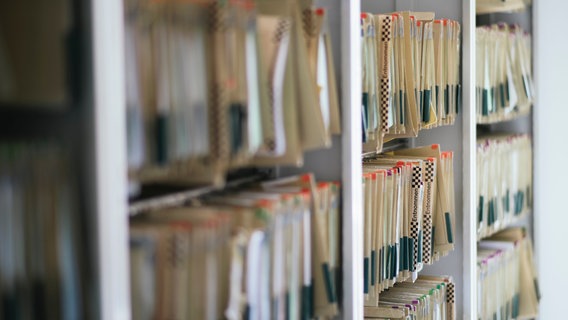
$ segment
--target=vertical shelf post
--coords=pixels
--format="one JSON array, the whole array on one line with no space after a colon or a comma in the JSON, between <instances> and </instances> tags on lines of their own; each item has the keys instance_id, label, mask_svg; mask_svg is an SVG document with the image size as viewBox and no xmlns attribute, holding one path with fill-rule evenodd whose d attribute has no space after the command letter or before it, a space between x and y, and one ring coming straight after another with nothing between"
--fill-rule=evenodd
<instances>
[{"instance_id":1,"label":"vertical shelf post","mask_svg":"<svg viewBox=\"0 0 568 320\"><path fill-rule=\"evenodd\" d=\"M361 135L361 117L360 113L361 103L361 69L360 26L360 0L342 0L341 5L341 61L343 134L342 139L342 165L343 195L342 226L343 300L342 313L343 319L363 319L363 244L362 188L361 184L362 174L361 156L362 152Z\"/></svg>"},{"instance_id":2,"label":"vertical shelf post","mask_svg":"<svg viewBox=\"0 0 568 320\"><path fill-rule=\"evenodd\" d=\"M463 0L462 27L463 42L462 46L463 58L462 62L463 122L463 226L463 269L463 280L462 287L457 290L463 290L463 305L464 319L477 319L477 243L476 228L477 224L476 211L476 151L476 121L475 88L476 64L475 44L476 40L476 5L475 0Z\"/></svg>"},{"instance_id":3,"label":"vertical shelf post","mask_svg":"<svg viewBox=\"0 0 568 320\"><path fill-rule=\"evenodd\" d=\"M93 40L94 99L95 175L97 237L96 241L98 267L100 315L100 319L131 319L130 305L127 202L125 103L124 77L123 20L123 1L103 0L92 0L91 5Z\"/></svg>"}]
</instances>

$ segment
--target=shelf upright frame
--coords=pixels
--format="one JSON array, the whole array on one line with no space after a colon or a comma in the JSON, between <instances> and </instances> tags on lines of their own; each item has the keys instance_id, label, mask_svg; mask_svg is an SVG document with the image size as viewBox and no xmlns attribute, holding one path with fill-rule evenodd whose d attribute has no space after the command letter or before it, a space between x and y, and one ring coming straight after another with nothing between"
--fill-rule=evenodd
<instances>
[{"instance_id":1,"label":"shelf upright frame","mask_svg":"<svg viewBox=\"0 0 568 320\"><path fill-rule=\"evenodd\" d=\"M362 163L361 158L362 150L361 135L362 129L360 112L362 91L361 84L360 6L360 0L341 0L341 38L342 124L343 128L342 141L342 173L343 189L342 232L343 296L342 319L364 319L363 286L363 226L362 203Z\"/></svg>"},{"instance_id":2,"label":"shelf upright frame","mask_svg":"<svg viewBox=\"0 0 568 320\"><path fill-rule=\"evenodd\" d=\"M131 319L128 240L126 134L124 47L124 21L122 1L106 0L91 0L93 64L94 96L94 123L95 173L96 221L97 237L96 241L99 287L100 318L106 320L113 319Z\"/></svg>"},{"instance_id":3,"label":"shelf upright frame","mask_svg":"<svg viewBox=\"0 0 568 320\"><path fill-rule=\"evenodd\" d=\"M477 237L476 196L477 192L476 155L476 137L477 133L475 95L476 57L475 49L476 37L476 0L464 0L462 4L462 58L463 128L463 212L463 270L463 300L464 319L477 319Z\"/></svg>"}]
</instances>

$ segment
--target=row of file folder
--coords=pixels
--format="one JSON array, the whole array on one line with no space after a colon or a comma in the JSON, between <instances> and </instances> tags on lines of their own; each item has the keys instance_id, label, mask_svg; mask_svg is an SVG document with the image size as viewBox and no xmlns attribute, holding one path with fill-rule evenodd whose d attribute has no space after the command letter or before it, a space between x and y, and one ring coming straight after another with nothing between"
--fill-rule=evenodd
<instances>
[{"instance_id":1,"label":"row of file folder","mask_svg":"<svg viewBox=\"0 0 568 320\"><path fill-rule=\"evenodd\" d=\"M455 296L455 285L452 277L448 276L430 276L422 275L413 283L406 282L397 284L392 288L380 295L380 299L379 306L383 308L390 308L402 311L403 316L395 318L387 317L391 319L418 320L436 319L443 320L452 320L456 319ZM365 319L380 318L386 319L379 314L375 317L368 317L366 313Z\"/></svg>"},{"instance_id":2,"label":"row of file folder","mask_svg":"<svg viewBox=\"0 0 568 320\"><path fill-rule=\"evenodd\" d=\"M478 243L478 304L477 311L479 319L532 319L538 317L538 308L540 297L536 271L534 266L532 244L524 229L520 228L514 228L506 230Z\"/></svg>"},{"instance_id":3,"label":"row of file folder","mask_svg":"<svg viewBox=\"0 0 568 320\"><path fill-rule=\"evenodd\" d=\"M476 14L487 14L499 12L511 12L522 11L532 4L532 0L477 0L476 3Z\"/></svg>"},{"instance_id":4,"label":"row of file folder","mask_svg":"<svg viewBox=\"0 0 568 320\"><path fill-rule=\"evenodd\" d=\"M85 280L87 269L84 264L89 262L81 259L89 254L88 245L79 232L81 223L78 198L72 176L72 165L65 151L53 142L12 142L0 144L0 319L89 319L87 310L95 306L90 303L84 290L87 284Z\"/></svg>"},{"instance_id":5,"label":"row of file folder","mask_svg":"<svg viewBox=\"0 0 568 320\"><path fill-rule=\"evenodd\" d=\"M532 180L532 140L528 134L495 134L478 138L477 147L477 194L478 198L477 211L478 215L477 224L477 233L478 239L488 236L506 227L529 213L532 206L533 185Z\"/></svg>"},{"instance_id":6,"label":"row of file folder","mask_svg":"<svg viewBox=\"0 0 568 320\"><path fill-rule=\"evenodd\" d=\"M361 13L362 66L362 102L363 148L365 152L381 151L383 143L400 137L416 137L419 130L453 124L461 103L460 68L460 47L461 27L458 21L446 19L436 20L433 12L399 12L391 14L383 14Z\"/></svg>"},{"instance_id":7,"label":"row of file folder","mask_svg":"<svg viewBox=\"0 0 568 320\"><path fill-rule=\"evenodd\" d=\"M495 25L477 27L476 32L476 61L477 65L476 76L476 110L478 123L492 123L511 119L529 113L534 97L534 88L532 72L532 43L530 34L524 31L517 25L508 25L504 23L494 24Z\"/></svg>"},{"instance_id":8,"label":"row of file folder","mask_svg":"<svg viewBox=\"0 0 568 320\"><path fill-rule=\"evenodd\" d=\"M455 210L453 162L453 152L442 152L438 144L424 147L395 151L363 162L364 234L364 282L365 306L377 306L379 294L399 282L416 280L419 272L425 264L431 264L454 249Z\"/></svg>"},{"instance_id":9,"label":"row of file folder","mask_svg":"<svg viewBox=\"0 0 568 320\"><path fill-rule=\"evenodd\" d=\"M210 183L222 185L227 170L245 166L302 165L303 151L331 147L332 134L340 134L340 116L330 33L325 9L313 7L312 2L303 0L269 1L236 1L214 0L192 1L161 1L125 0L125 28L128 147L130 175L133 181L152 182Z\"/></svg>"},{"instance_id":10,"label":"row of file folder","mask_svg":"<svg viewBox=\"0 0 568 320\"><path fill-rule=\"evenodd\" d=\"M194 201L192 205L147 212L131 220L130 231L131 280L134 319L297 319L330 318L338 315L340 251L340 200L338 183L324 182L317 183L311 173L262 183L237 190L209 195Z\"/></svg>"}]
</instances>

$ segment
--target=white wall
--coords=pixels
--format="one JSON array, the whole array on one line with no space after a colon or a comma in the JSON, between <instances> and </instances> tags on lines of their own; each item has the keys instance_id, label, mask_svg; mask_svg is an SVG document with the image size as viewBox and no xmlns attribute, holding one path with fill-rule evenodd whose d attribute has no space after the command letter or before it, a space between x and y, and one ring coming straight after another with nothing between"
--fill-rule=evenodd
<instances>
[{"instance_id":1,"label":"white wall","mask_svg":"<svg viewBox=\"0 0 568 320\"><path fill-rule=\"evenodd\" d=\"M565 274L565 270L568 265L568 249L562 240L568 233L568 171L562 166L568 155L568 141L566 133L568 114L568 35L561 31L565 25L565 14L568 10L568 2L553 0L536 0L534 6L534 27L535 73L537 88L537 102L535 106L534 131L535 171L535 241L542 296L540 319L555 319L561 307L566 305L565 291L568 286L568 278Z\"/></svg>"}]
</instances>

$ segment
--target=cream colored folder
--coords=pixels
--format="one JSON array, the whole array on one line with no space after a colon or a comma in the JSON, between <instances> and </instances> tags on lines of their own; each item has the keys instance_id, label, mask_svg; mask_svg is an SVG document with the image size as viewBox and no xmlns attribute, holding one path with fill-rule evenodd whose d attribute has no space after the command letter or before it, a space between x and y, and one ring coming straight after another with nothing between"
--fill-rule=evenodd
<instances>
[{"instance_id":1,"label":"cream colored folder","mask_svg":"<svg viewBox=\"0 0 568 320\"><path fill-rule=\"evenodd\" d=\"M338 313L337 297L333 284L332 275L330 267L330 260L329 243L327 233L328 227L326 223L329 213L324 210L315 204L320 204L320 195L317 190L317 186L314 178L312 174L303 174L305 175L285 178L277 180L262 183L262 188L268 191L277 192L301 192L305 190L310 192L312 200L312 249L313 259L312 268L312 272L314 279L314 315L322 317L332 316Z\"/></svg>"},{"instance_id":2,"label":"cream colored folder","mask_svg":"<svg viewBox=\"0 0 568 320\"><path fill-rule=\"evenodd\" d=\"M394 154L404 156L406 155L424 157L434 157L439 165L436 180L437 190L437 195L435 212L433 224L435 228L434 233L434 251L439 253L443 256L454 248L454 243L453 234L455 219L455 213L453 209L454 203L453 176L453 166L451 166L452 159L449 154L445 154L440 151L439 145L434 145L410 149L397 150Z\"/></svg>"}]
</instances>

